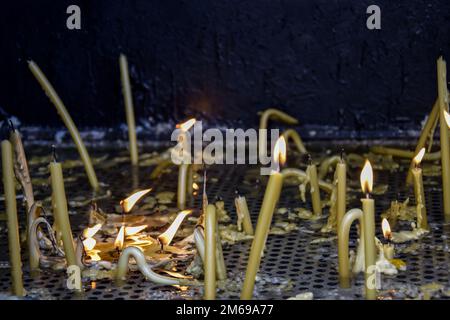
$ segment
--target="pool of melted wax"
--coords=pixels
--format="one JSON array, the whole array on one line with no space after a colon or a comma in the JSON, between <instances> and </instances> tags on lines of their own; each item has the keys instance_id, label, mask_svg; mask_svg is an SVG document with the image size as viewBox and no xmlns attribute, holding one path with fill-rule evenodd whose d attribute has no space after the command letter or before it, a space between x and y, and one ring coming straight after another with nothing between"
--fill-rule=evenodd
<instances>
[{"instance_id":1,"label":"pool of melted wax","mask_svg":"<svg viewBox=\"0 0 450 320\"><path fill-rule=\"evenodd\" d=\"M298 186L288 183L284 188L274 218L273 231L276 224L290 227L269 236L255 285L254 295L255 299L286 299L304 293L312 293L315 299L364 299L363 274L358 274L350 289L340 289L337 268L337 251L335 235L321 233L320 229L327 221L329 206L324 207L323 218L316 220L309 220L297 214L300 208L311 210L308 195L306 203L301 201ZM381 275L380 299L449 298L449 272L450 254L449 245L450 225L443 222L441 203L440 177L435 175L438 168L435 163L424 178L427 210L431 229L429 234L418 240L395 246L398 250L396 257L406 262L407 271L401 271L395 276ZM129 272L126 283L119 287L110 279L93 280L83 279L84 293L78 296L66 288L66 277L63 271L45 270L37 277L31 279L26 256L24 252L24 284L30 299L202 299L203 287L191 287L159 286L148 281L137 271ZM164 170L162 175L155 181L149 178L159 159L159 150L141 150L141 163L138 174L133 176L125 150L119 151L109 148L89 148L104 196L109 189L110 195L97 199L97 204L106 213L116 213L118 202L136 189L152 187L151 197L166 191L176 192L177 172L175 167ZM246 196L254 225L257 219L267 179L266 175L261 177L257 166L237 165L213 165L208 168L207 192L211 203L219 199L224 201L230 221L221 223L222 228L237 222L234 205L235 190L239 189L240 194ZM66 192L69 203L70 217L74 234L78 235L88 224L88 214L92 193L75 149L58 149L58 160L63 162ZM380 193L374 195L376 206L377 237L381 240L381 215L395 198L402 201L409 197L414 204L413 192L404 183L409 161L372 157L375 170L375 186L380 187ZM227 280L218 282L217 299L238 299L242 287L251 241L241 241L227 241L223 247L228 276ZM36 200L44 201L45 208L49 208L51 190L48 177L49 148L27 146L27 151ZM7 249L6 222L0 219L0 298L8 298L10 283ZM348 168L349 194L348 208L360 207L359 175L361 168L357 166ZM149 199L145 199L135 208L134 215L144 214L152 216L152 209L162 214L174 211L176 199L168 203L157 203L149 210ZM317 163L334 153L326 150L323 144L308 144ZM290 150L287 166L305 169L307 160ZM192 196L187 206L195 209L194 217L198 216L201 200L201 192ZM19 217L22 231L25 224L25 214L20 191L18 191ZM174 240L179 241L185 236L183 230L189 230L195 222L195 218L183 224L183 228ZM350 247L355 250L357 235L354 226L350 235ZM354 144L345 148L362 155L367 150ZM409 221L398 223L394 231L410 230ZM166 229L167 225L152 228L153 236ZM201 186L201 170L195 180ZM184 272L186 264L179 264L179 269ZM329 196L322 192L322 199L327 201ZM331 170L326 179L331 181L333 174Z\"/></svg>"}]
</instances>

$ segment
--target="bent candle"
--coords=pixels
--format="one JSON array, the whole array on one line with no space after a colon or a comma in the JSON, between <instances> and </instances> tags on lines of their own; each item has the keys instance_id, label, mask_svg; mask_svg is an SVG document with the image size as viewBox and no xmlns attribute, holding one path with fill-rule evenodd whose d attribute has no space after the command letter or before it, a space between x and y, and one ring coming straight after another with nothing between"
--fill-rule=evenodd
<instances>
[{"instance_id":1,"label":"bent candle","mask_svg":"<svg viewBox=\"0 0 450 320\"><path fill-rule=\"evenodd\" d=\"M338 268L340 284L340 287L345 288L349 288L350 286L351 274L349 258L349 234L351 226L355 220L359 220L360 228L360 242L364 241L364 235L362 223L361 224L363 212L361 209L352 209L347 212L343 217L338 230Z\"/></svg>"},{"instance_id":2,"label":"bent candle","mask_svg":"<svg viewBox=\"0 0 450 320\"><path fill-rule=\"evenodd\" d=\"M267 238L275 208L280 196L283 183L283 176L280 172L280 164L285 161L286 153L286 144L284 138L280 137L276 143L273 152L274 162L277 166L276 170L272 171L267 185L262 204L258 219L254 237L252 244L246 271L243 287L240 298L243 300L248 300L252 298L256 275L260 265L262 252Z\"/></svg>"},{"instance_id":3,"label":"bent candle","mask_svg":"<svg viewBox=\"0 0 450 320\"><path fill-rule=\"evenodd\" d=\"M22 266L18 223L14 174L13 163L13 152L11 143L5 139L1 144L2 152L2 163L3 179L5 202L5 206L7 218L9 252L11 268L12 284L12 293L17 296L22 296L25 294L23 286L22 273Z\"/></svg>"},{"instance_id":4,"label":"bent candle","mask_svg":"<svg viewBox=\"0 0 450 320\"><path fill-rule=\"evenodd\" d=\"M127 59L125 55L121 54L119 59L122 89L124 100L128 129L129 145L131 162L133 166L138 165L138 152L136 135L136 131L134 109L132 96L131 91L131 87L129 78L128 65Z\"/></svg>"},{"instance_id":5,"label":"bent candle","mask_svg":"<svg viewBox=\"0 0 450 320\"><path fill-rule=\"evenodd\" d=\"M29 61L28 64L31 71L42 87L49 98L56 108L58 113L63 121L69 132L76 146L85 168L85 170L92 188L96 191L99 189L99 184L87 150L75 125L65 106L53 87L41 70L33 61Z\"/></svg>"}]
</instances>

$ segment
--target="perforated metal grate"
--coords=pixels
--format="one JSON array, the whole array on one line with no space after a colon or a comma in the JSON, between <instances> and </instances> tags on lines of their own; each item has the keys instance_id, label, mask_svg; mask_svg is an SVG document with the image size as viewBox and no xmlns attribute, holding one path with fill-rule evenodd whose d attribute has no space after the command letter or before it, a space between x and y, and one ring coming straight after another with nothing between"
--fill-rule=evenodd
<instances>
[{"instance_id":1,"label":"perforated metal grate","mask_svg":"<svg viewBox=\"0 0 450 320\"><path fill-rule=\"evenodd\" d=\"M326 208L323 218L317 221L297 220L298 229L284 235L269 235L255 289L255 299L285 299L303 292L313 292L315 299L363 299L363 275L359 275L351 289L339 289L338 283L336 239L313 244L310 243L315 239L332 236L320 234L320 228L326 221L328 213ZM396 257L405 261L407 265L407 271L402 271L396 276L382 275L382 285L381 296L399 299L419 297L420 286L434 282L444 285L444 291L448 290L450 277L449 270L450 260L449 247L450 225L443 222L443 215L441 211L441 192L439 184L433 183L441 179L438 177L425 177L425 184L428 215L431 228L430 234L415 242L416 250L410 253L398 253ZM51 299L202 299L202 288L198 287L180 290L179 288L157 286L145 280L139 272L130 273L125 285L118 287L110 280L101 280L85 284L85 291L83 295L76 295L66 289L64 272L46 271L37 278L30 278L26 261L24 261L24 281L31 298ZM223 199L227 210L235 223L234 199L236 187L247 198L254 225L258 215L267 178L244 179L252 171L256 172L256 168L241 165L231 166L219 166L215 165L208 170L208 193L210 200L219 197ZM218 299L238 299L251 243L248 241L224 246L224 254L228 269L229 279L221 285L218 294ZM380 221L379 214L390 206L390 202L395 199L402 200L413 195L405 188L404 181L407 166L405 162L398 172L377 171L375 184L389 184L389 189L384 195L374 196L376 201L377 219L377 236L381 239ZM106 208L113 205L131 186L129 175L125 174L117 167L113 171L105 169L98 172L101 180L109 184L116 197L103 204ZM297 186L285 186L278 206L290 209L301 207L309 208L309 203L300 203ZM177 171L173 170L155 184L156 192L175 189ZM9 269L4 266L0 270L0 292L8 292L10 287ZM7 261L7 242L5 225L3 221L0 239L0 261ZM81 188L69 182L67 185L69 198L88 192L87 188ZM77 215L71 216L73 228L82 225L76 221L86 220L85 209L78 209ZM148 177L152 167L141 168L141 185L146 186L144 177ZM82 168L64 171L66 177L77 172L82 174ZM352 227L351 238L351 247L355 247L356 231ZM347 208L360 207L358 196ZM201 195L194 198L193 206L200 207ZM398 248L405 248L412 244L398 245ZM274 220L282 217L275 214ZM50 190L40 190L42 194ZM441 293L438 297L445 298ZM102 150L96 152L103 154Z\"/></svg>"}]
</instances>

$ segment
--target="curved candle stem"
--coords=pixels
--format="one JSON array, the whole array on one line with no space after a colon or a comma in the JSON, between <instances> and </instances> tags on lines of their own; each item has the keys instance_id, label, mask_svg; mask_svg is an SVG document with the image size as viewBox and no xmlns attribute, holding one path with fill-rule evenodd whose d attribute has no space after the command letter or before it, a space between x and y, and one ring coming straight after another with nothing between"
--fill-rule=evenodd
<instances>
[{"instance_id":1,"label":"curved candle stem","mask_svg":"<svg viewBox=\"0 0 450 320\"><path fill-rule=\"evenodd\" d=\"M281 175L282 173L284 179L290 177L297 177L298 179L303 181L303 180L307 179L307 175L305 171L299 169L291 168L285 168L281 171ZM319 180L318 185L319 183L319 187L328 193L331 193L333 189L333 185L322 180Z\"/></svg>"},{"instance_id":2,"label":"curved candle stem","mask_svg":"<svg viewBox=\"0 0 450 320\"><path fill-rule=\"evenodd\" d=\"M150 175L150 179L155 180L153 179L158 179L162 174L165 169L174 164L171 159L167 159L157 163L159 164L155 167Z\"/></svg>"},{"instance_id":3,"label":"curved candle stem","mask_svg":"<svg viewBox=\"0 0 450 320\"><path fill-rule=\"evenodd\" d=\"M260 118L260 122L259 129L267 129L269 119L273 119L292 125L298 124L298 120L284 112L274 108L270 108L264 111L263 111ZM263 159L265 154L267 150L267 135L261 135L258 140L258 145L260 158Z\"/></svg>"},{"instance_id":4,"label":"curved candle stem","mask_svg":"<svg viewBox=\"0 0 450 320\"><path fill-rule=\"evenodd\" d=\"M40 266L40 262L42 254L40 250L38 235L39 231L38 227L43 223L46 227L48 233L53 244L54 248L58 253L59 255L63 256L64 254L62 250L56 245L57 242L52 228L48 221L43 217L37 217L33 222L28 232L28 245L29 253L30 271L37 271Z\"/></svg>"},{"instance_id":5,"label":"curved candle stem","mask_svg":"<svg viewBox=\"0 0 450 320\"><path fill-rule=\"evenodd\" d=\"M322 161L321 166L320 164L318 175L319 179L324 179L327 175L330 167L335 167L337 163L338 163L341 161L341 157L339 156L332 156Z\"/></svg>"},{"instance_id":6,"label":"curved candle stem","mask_svg":"<svg viewBox=\"0 0 450 320\"><path fill-rule=\"evenodd\" d=\"M116 273L116 280L125 280L128 269L129 259L134 258L139 269L144 276L149 280L155 283L162 285L189 285L195 283L191 281L186 279L179 279L160 275L154 272L151 268L147 263L145 257L143 253L138 247L130 246L123 250L118 262Z\"/></svg>"},{"instance_id":7,"label":"curved candle stem","mask_svg":"<svg viewBox=\"0 0 450 320\"><path fill-rule=\"evenodd\" d=\"M351 226L355 220L359 220L362 227L362 221L363 211L360 209L350 209L344 216L341 222L338 233L338 260L339 264L338 265L340 284L342 288L350 288L350 277L349 248L349 234ZM362 232L360 234L360 241L363 241Z\"/></svg>"},{"instance_id":8,"label":"curved candle stem","mask_svg":"<svg viewBox=\"0 0 450 320\"><path fill-rule=\"evenodd\" d=\"M410 159L412 159L418 154L411 151L395 148L394 148L376 146L371 148L371 152L383 155L391 155L395 157ZM436 151L438 152L428 153L424 155L423 160L432 161L440 159L441 155L441 151Z\"/></svg>"},{"instance_id":9,"label":"curved candle stem","mask_svg":"<svg viewBox=\"0 0 450 320\"><path fill-rule=\"evenodd\" d=\"M288 146L289 145L289 141L292 140L294 143L298 151L299 152L306 155L307 151L301 138L297 131L293 129L286 129L282 134L286 141L286 145Z\"/></svg>"},{"instance_id":10,"label":"curved candle stem","mask_svg":"<svg viewBox=\"0 0 450 320\"><path fill-rule=\"evenodd\" d=\"M44 90L47 95L56 108L58 113L63 121L69 132L77 148L84 166L90 183L93 189L96 191L99 189L99 184L87 150L75 125L70 115L67 110L62 101L51 84L41 70L33 61L29 61L28 63L31 71Z\"/></svg>"}]
</instances>

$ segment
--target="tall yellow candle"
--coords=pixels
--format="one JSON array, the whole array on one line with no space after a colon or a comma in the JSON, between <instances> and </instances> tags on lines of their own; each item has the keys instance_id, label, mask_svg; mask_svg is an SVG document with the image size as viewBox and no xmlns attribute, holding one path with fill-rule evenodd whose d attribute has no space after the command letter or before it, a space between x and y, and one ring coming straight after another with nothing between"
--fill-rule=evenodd
<instances>
[{"instance_id":1,"label":"tall yellow candle","mask_svg":"<svg viewBox=\"0 0 450 320\"><path fill-rule=\"evenodd\" d=\"M417 214L417 228L428 229L428 222L427 217L425 197L423 184L422 171L420 167L420 163L425 153L425 148L422 148L414 159L415 166L412 171L414 182L414 190L416 202Z\"/></svg>"},{"instance_id":2,"label":"tall yellow candle","mask_svg":"<svg viewBox=\"0 0 450 320\"><path fill-rule=\"evenodd\" d=\"M67 202L65 192L62 170L61 164L58 162L51 162L49 166L50 168L51 177L53 212L55 221L62 238L65 255L67 262L67 266L77 265L76 261L74 244L67 207Z\"/></svg>"},{"instance_id":3,"label":"tall yellow candle","mask_svg":"<svg viewBox=\"0 0 450 320\"><path fill-rule=\"evenodd\" d=\"M214 205L211 204L207 206L205 220L205 254L204 277L204 300L214 300L216 296L216 227L217 223L216 218L216 209Z\"/></svg>"},{"instance_id":4,"label":"tall yellow candle","mask_svg":"<svg viewBox=\"0 0 450 320\"><path fill-rule=\"evenodd\" d=\"M440 120L440 131L442 176L443 202L443 210L446 217L450 218L450 150L449 135L445 120L444 111L448 112L449 104L446 71L446 63L441 56L437 61L438 95L440 114L439 112Z\"/></svg>"},{"instance_id":5,"label":"tall yellow candle","mask_svg":"<svg viewBox=\"0 0 450 320\"><path fill-rule=\"evenodd\" d=\"M136 135L136 131L134 109L129 76L127 59L125 55L121 54L119 59L121 79L122 85L122 89L124 100L128 129L129 145L131 162L133 166L138 165L138 152Z\"/></svg>"},{"instance_id":6,"label":"tall yellow candle","mask_svg":"<svg viewBox=\"0 0 450 320\"><path fill-rule=\"evenodd\" d=\"M438 119L440 107L439 109L439 100L436 100L423 128L415 149L415 154L417 154L421 149L425 147L427 140L432 132L435 124ZM413 177L412 175L412 171L415 165L413 159L411 162L406 181L409 186L412 182Z\"/></svg>"},{"instance_id":7,"label":"tall yellow candle","mask_svg":"<svg viewBox=\"0 0 450 320\"><path fill-rule=\"evenodd\" d=\"M65 106L53 87L41 70L33 61L29 61L28 64L31 71L42 87L49 98L56 108L58 113L63 121L69 132L76 146L85 168L85 170L92 188L96 191L99 189L99 184L87 150L73 121Z\"/></svg>"},{"instance_id":8,"label":"tall yellow candle","mask_svg":"<svg viewBox=\"0 0 450 320\"><path fill-rule=\"evenodd\" d=\"M362 222L364 237L365 274L365 291L366 299L371 300L375 300L377 296L376 281L376 256L375 233L375 205L374 200L370 198L370 192L372 191L373 181L373 174L372 167L369 161L367 159L360 176L362 191L366 194L366 198L361 199L363 213Z\"/></svg>"},{"instance_id":9,"label":"tall yellow candle","mask_svg":"<svg viewBox=\"0 0 450 320\"><path fill-rule=\"evenodd\" d=\"M2 151L2 163L3 179L5 202L5 206L7 218L9 252L11 269L12 285L12 293L17 296L22 296L25 294L23 286L22 273L22 266L18 223L15 188L15 182L13 164L13 154L11 142L4 140L1 145Z\"/></svg>"},{"instance_id":10,"label":"tall yellow candle","mask_svg":"<svg viewBox=\"0 0 450 320\"><path fill-rule=\"evenodd\" d=\"M313 212L315 216L321 216L322 214L322 208L320 196L320 192L317 174L317 168L315 164L314 165L310 159L310 163L308 166L306 171L309 177L310 181L310 190L312 205Z\"/></svg>"},{"instance_id":11,"label":"tall yellow candle","mask_svg":"<svg viewBox=\"0 0 450 320\"><path fill-rule=\"evenodd\" d=\"M284 138L279 138L274 147L273 156L278 168L272 171L267 185L262 204L258 219L254 237L251 248L243 287L240 298L243 300L247 300L252 299L255 280L260 265L262 252L267 238L275 208L280 196L283 183L283 176L280 172L279 165L285 161L286 153L286 144Z\"/></svg>"},{"instance_id":12,"label":"tall yellow candle","mask_svg":"<svg viewBox=\"0 0 450 320\"><path fill-rule=\"evenodd\" d=\"M339 227L343 217L346 211L346 165L341 156L341 161L336 165L337 187L337 229L339 233Z\"/></svg>"}]
</instances>

